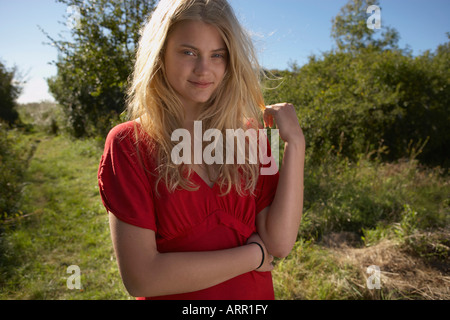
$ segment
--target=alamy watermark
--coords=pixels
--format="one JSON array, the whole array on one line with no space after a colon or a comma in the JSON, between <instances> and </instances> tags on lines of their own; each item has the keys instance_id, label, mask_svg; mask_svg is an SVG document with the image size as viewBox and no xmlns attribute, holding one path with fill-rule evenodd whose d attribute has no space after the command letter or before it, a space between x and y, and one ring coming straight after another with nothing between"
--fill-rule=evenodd
<instances>
[{"instance_id":1,"label":"alamy watermark","mask_svg":"<svg viewBox=\"0 0 450 320\"><path fill-rule=\"evenodd\" d=\"M77 29L81 28L81 10L79 6L75 5L71 5L65 10L68 15L67 22L67 27L70 29ZM377 29L381 29L381 8L376 5L370 5L365 12L371 16L367 20L367 27L372 30Z\"/></svg>"},{"instance_id":2,"label":"alamy watermark","mask_svg":"<svg viewBox=\"0 0 450 320\"><path fill-rule=\"evenodd\" d=\"M369 290L377 289L381 289L381 272L380 267L376 266L377 265L372 265L367 268L366 272L370 275L367 279L366 283Z\"/></svg>"},{"instance_id":3,"label":"alamy watermark","mask_svg":"<svg viewBox=\"0 0 450 320\"><path fill-rule=\"evenodd\" d=\"M267 129L249 129L245 131L242 129L227 129L225 134L225 143L223 133L217 129L208 129L202 134L202 121L194 121L194 156L192 160L192 138L190 132L185 129L175 129L171 137L172 142L181 142L173 148L171 155L172 162L177 165L183 164L203 164L203 162L208 165L217 164L236 164L244 164L246 160L246 139L249 139L248 158L249 164L257 164L258 156L260 162L263 166L270 164L270 167L261 167L260 172L261 175L273 175L278 172L279 164L279 129L271 129L270 146L272 152L272 156L268 157L267 133ZM202 150L203 142L212 142ZM225 156L223 153L224 142L225 144ZM237 152L235 156L235 148Z\"/></svg>"},{"instance_id":4,"label":"alamy watermark","mask_svg":"<svg viewBox=\"0 0 450 320\"><path fill-rule=\"evenodd\" d=\"M80 29L81 27L81 10L79 6L75 5L71 5L67 7L66 12L68 14L68 18L67 19L66 24L69 29Z\"/></svg>"},{"instance_id":5,"label":"alamy watermark","mask_svg":"<svg viewBox=\"0 0 450 320\"><path fill-rule=\"evenodd\" d=\"M377 29L381 29L381 11L380 7L375 5L370 5L367 9L366 13L371 15L367 20L367 28L368 28L372 30Z\"/></svg>"},{"instance_id":6,"label":"alamy watermark","mask_svg":"<svg viewBox=\"0 0 450 320\"><path fill-rule=\"evenodd\" d=\"M81 271L79 266L77 265L72 265L68 267L66 272L72 275L67 278L66 285L67 283L67 288L71 290L75 289L79 290L82 289L81 284Z\"/></svg>"},{"instance_id":7,"label":"alamy watermark","mask_svg":"<svg viewBox=\"0 0 450 320\"><path fill-rule=\"evenodd\" d=\"M244 132L242 129L237 130L229 129L226 130L226 154L224 159L223 150L223 135L218 129L209 129L202 136L201 121L196 121L194 132L194 160L191 159L191 137L189 131L184 129L178 129L173 132L172 137L172 142L179 141L183 137L183 141L172 150L171 157L174 164L202 164L202 159L207 165L216 164L234 164L235 159L234 154L234 138L237 137L237 164L245 164L245 139L249 138L249 164L257 164L256 160L258 156L261 164L266 165L270 163L270 167L262 167L260 171L260 175L273 175L278 171L279 165L279 132L276 128L271 130L271 143L272 157L267 157L267 145L265 137L267 137L267 129L262 129L258 130L250 129ZM71 29L77 29L81 28L81 10L79 6L75 5L70 5L65 12L69 15L67 19L67 27ZM366 10L367 14L371 14L367 21L367 27L372 30L377 29L381 29L381 10L379 6L371 5ZM202 141L211 141L214 136L214 141L202 151ZM183 152L182 157L179 153Z\"/></svg>"}]
</instances>

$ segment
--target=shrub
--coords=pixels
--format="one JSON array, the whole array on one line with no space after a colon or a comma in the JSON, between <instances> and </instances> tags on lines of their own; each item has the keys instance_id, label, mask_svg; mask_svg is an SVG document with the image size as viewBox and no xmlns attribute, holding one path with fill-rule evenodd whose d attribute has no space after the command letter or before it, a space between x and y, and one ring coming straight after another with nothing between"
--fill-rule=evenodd
<instances>
[{"instance_id":1,"label":"shrub","mask_svg":"<svg viewBox=\"0 0 450 320\"><path fill-rule=\"evenodd\" d=\"M20 214L19 209L19 205L22 193L24 187L25 173L32 148L30 149L22 145L19 136L14 134L15 130L9 130L6 124L0 121L0 222L10 217Z\"/></svg>"},{"instance_id":2,"label":"shrub","mask_svg":"<svg viewBox=\"0 0 450 320\"><path fill-rule=\"evenodd\" d=\"M387 148L382 159L390 161L410 157L412 149L419 151L415 156L424 164L448 166L448 146L450 142L450 135L446 127L450 121L449 70L441 57L450 51L448 44L439 49L437 53L414 58L399 50L378 51L372 48L361 50L357 53L347 52L329 52L324 54L322 58L311 57L309 63L300 68L294 66L291 71L274 72L283 82L269 81L264 86L276 89L264 91L267 104L283 101L291 102L296 106L299 119L305 134L309 156L318 161L331 152L356 161L360 155L378 149L381 144Z\"/></svg>"},{"instance_id":3,"label":"shrub","mask_svg":"<svg viewBox=\"0 0 450 320\"><path fill-rule=\"evenodd\" d=\"M18 114L15 108L15 101L19 95L22 89L20 85L15 78L17 77L17 68L13 68L12 70L8 70L0 60L0 119L7 122L11 124L15 123L18 119Z\"/></svg>"},{"instance_id":4,"label":"shrub","mask_svg":"<svg viewBox=\"0 0 450 320\"><path fill-rule=\"evenodd\" d=\"M396 230L396 235L403 238L408 236L416 230L425 230L443 228L450 223L450 207L447 199L450 191L450 185L440 169L431 169L420 166L417 161L413 161L393 163L384 163L372 161L362 158L354 163L332 157L318 165L308 160L305 170L305 191L304 214L299 233L302 238L319 238L323 235L332 232L348 231L361 235L366 235L367 241L375 242Z\"/></svg>"}]
</instances>

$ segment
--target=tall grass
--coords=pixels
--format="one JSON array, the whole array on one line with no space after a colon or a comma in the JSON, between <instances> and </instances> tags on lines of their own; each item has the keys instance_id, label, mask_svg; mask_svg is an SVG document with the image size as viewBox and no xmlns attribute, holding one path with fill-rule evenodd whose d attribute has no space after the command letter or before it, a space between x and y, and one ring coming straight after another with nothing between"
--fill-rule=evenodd
<instances>
[{"instance_id":1,"label":"tall grass","mask_svg":"<svg viewBox=\"0 0 450 320\"><path fill-rule=\"evenodd\" d=\"M34 145L20 134L16 134L17 130L9 128L7 124L0 121L0 222L16 217L20 215L20 202L25 184L25 174L34 149Z\"/></svg>"},{"instance_id":2,"label":"tall grass","mask_svg":"<svg viewBox=\"0 0 450 320\"><path fill-rule=\"evenodd\" d=\"M330 156L321 163L307 162L305 172L305 202L303 219L296 244L289 257L278 261L273 273L276 299L377 299L450 298L448 286L450 267L450 232L449 228L450 206L450 182L447 174L438 168L424 168L413 159L385 164L367 155L352 163L336 156ZM11 215L0 224L0 299L130 299L122 284L111 245L107 216L100 200L96 176L103 143L95 139L74 140L67 136L50 134L44 125L26 133L15 130L7 132L10 149L25 150L15 154L26 162L17 183L20 196L13 211L22 213L16 217ZM383 277L381 290L368 290L366 268L371 264L380 265ZM81 270L81 290L70 290L67 286L67 267L76 264ZM14 160L10 160L8 167L13 171ZM402 276L414 273L415 277Z\"/></svg>"},{"instance_id":3,"label":"tall grass","mask_svg":"<svg viewBox=\"0 0 450 320\"><path fill-rule=\"evenodd\" d=\"M346 159L330 158L318 165L308 164L305 173L305 203L304 214L296 246L288 258L280 262L274 272L277 297L283 299L400 299L430 298L450 299L450 291L448 285L450 269L450 202L448 196L450 192L450 181L440 168L424 168L413 159L391 163L382 163L364 156L356 163L350 163ZM388 281L390 273L384 274L385 282L382 290L369 290L366 285L367 276L366 269L371 263L383 266L383 273L394 269L398 279ZM433 288L431 293L425 293L421 286ZM422 276L409 276L413 272Z\"/></svg>"},{"instance_id":4,"label":"tall grass","mask_svg":"<svg viewBox=\"0 0 450 320\"><path fill-rule=\"evenodd\" d=\"M27 173L27 183L21 210L29 216L21 220L17 220L14 225L10 225L1 238L0 283L0 299L122 299L128 297L121 284L111 246L109 235L108 220L99 198L96 176L101 149L95 140L75 141L63 136L56 137L37 134L40 142ZM66 284L68 276L67 267L71 265L79 265L81 272L82 290L69 290Z\"/></svg>"},{"instance_id":5,"label":"tall grass","mask_svg":"<svg viewBox=\"0 0 450 320\"><path fill-rule=\"evenodd\" d=\"M325 162L320 165L311 165L306 169L305 178L305 204L304 217L300 232L302 236L319 238L323 235L331 232L344 231L354 232L363 235L364 231L386 224L401 223L415 224L418 229L439 228L447 226L450 220L450 209L448 197L450 193L450 185L448 177L438 168L430 168L422 167L416 160L400 161L393 163L382 163L362 158L356 163L351 163L345 160L335 159ZM405 215L410 215L411 210L416 213L405 222Z\"/></svg>"}]
</instances>

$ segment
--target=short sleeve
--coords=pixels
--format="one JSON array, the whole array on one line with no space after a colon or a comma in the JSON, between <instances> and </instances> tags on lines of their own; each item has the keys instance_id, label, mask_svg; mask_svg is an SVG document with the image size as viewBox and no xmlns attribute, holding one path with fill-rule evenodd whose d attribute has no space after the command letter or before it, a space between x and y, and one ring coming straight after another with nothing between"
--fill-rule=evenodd
<instances>
[{"instance_id":1,"label":"short sleeve","mask_svg":"<svg viewBox=\"0 0 450 320\"><path fill-rule=\"evenodd\" d=\"M267 144L266 145L266 151L263 147L263 162L260 167L260 172L255 192L256 196L256 214L259 214L262 210L271 205L275 195L277 189L279 178L279 171L276 163L271 151L270 145L266 137Z\"/></svg>"},{"instance_id":2,"label":"short sleeve","mask_svg":"<svg viewBox=\"0 0 450 320\"><path fill-rule=\"evenodd\" d=\"M153 198L152 184L142 162L135 142L134 133L134 125L129 122L113 128L107 137L104 152L102 156L98 172L98 180L101 198L105 208L123 222L139 227L152 230L156 232L156 222Z\"/></svg>"}]
</instances>

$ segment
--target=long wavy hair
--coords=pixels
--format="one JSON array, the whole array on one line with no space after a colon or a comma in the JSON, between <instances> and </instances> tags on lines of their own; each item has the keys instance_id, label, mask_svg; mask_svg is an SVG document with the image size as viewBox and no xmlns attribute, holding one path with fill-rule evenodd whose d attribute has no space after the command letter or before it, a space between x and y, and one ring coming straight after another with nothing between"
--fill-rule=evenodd
<instances>
[{"instance_id":1,"label":"long wavy hair","mask_svg":"<svg viewBox=\"0 0 450 320\"><path fill-rule=\"evenodd\" d=\"M223 81L209 100L204 105L198 121L202 121L203 130L219 129L225 138L226 129L244 130L261 128L261 119L264 102L260 82L261 69L258 63L252 41L247 32L242 28L227 0L160 0L159 4L142 30L134 70L130 84L127 103L129 120L138 120L148 139L147 144L155 146L151 152L157 163L157 186L160 181L164 181L168 190L172 192L179 188L196 191L198 187L189 178L192 169L185 164L175 165L171 160L171 153L176 144L171 139L173 131L183 127L184 107L166 78L164 62L164 52L168 38L178 23L188 20L202 21L216 27L220 33L228 49L228 64ZM239 163L214 165L218 176L216 182L223 191L222 195L229 193L233 185L241 196L255 190L259 172L259 159L255 165L248 161L249 140L246 138L245 157L245 164ZM222 143L224 156L226 143ZM211 177L209 169L207 174Z\"/></svg>"}]
</instances>

